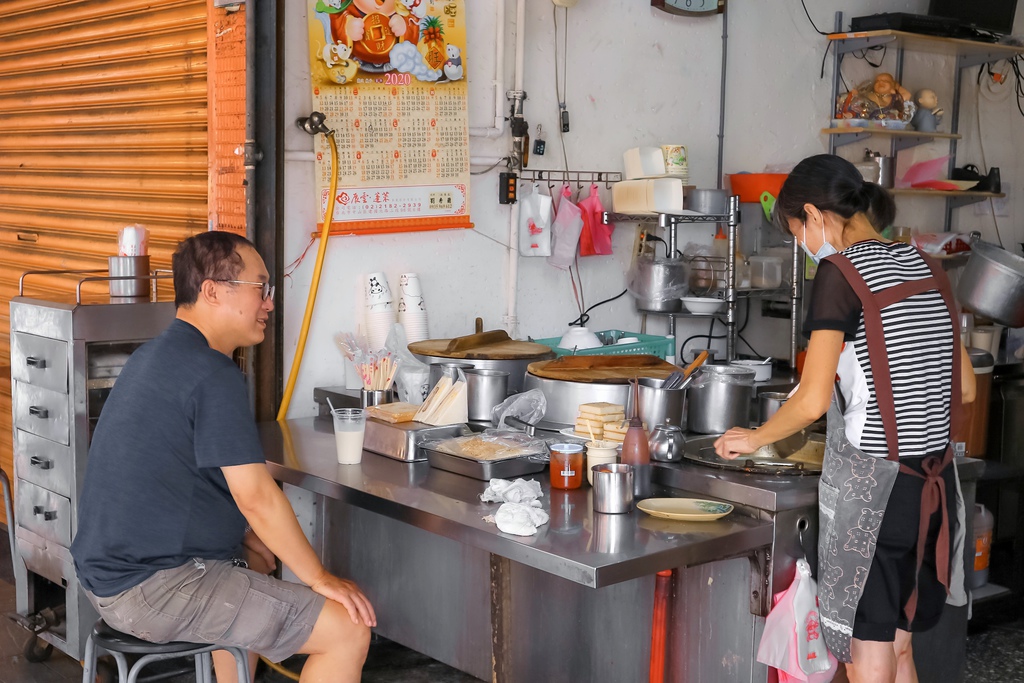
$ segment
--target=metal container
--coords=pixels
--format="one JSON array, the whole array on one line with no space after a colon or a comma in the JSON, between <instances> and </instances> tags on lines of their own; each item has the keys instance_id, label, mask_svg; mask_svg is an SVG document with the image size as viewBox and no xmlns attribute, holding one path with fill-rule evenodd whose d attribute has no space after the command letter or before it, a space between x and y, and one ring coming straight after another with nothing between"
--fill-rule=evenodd
<instances>
[{"instance_id":1,"label":"metal container","mask_svg":"<svg viewBox=\"0 0 1024 683\"><path fill-rule=\"evenodd\" d=\"M680 298L688 292L689 265L681 259L639 259L636 265L635 275L631 285L631 291L636 299L637 309L659 312L679 312L682 306Z\"/></svg>"},{"instance_id":2,"label":"metal container","mask_svg":"<svg viewBox=\"0 0 1024 683\"><path fill-rule=\"evenodd\" d=\"M539 456L526 456L495 461L485 461L462 457L423 447L431 467L444 470L465 476L485 481L495 478L505 479L540 472L547 466L546 458Z\"/></svg>"},{"instance_id":3,"label":"metal container","mask_svg":"<svg viewBox=\"0 0 1024 683\"><path fill-rule=\"evenodd\" d=\"M150 280L150 258L147 254L143 256L108 256L108 270L111 277L123 277L132 279L109 280L109 296L116 298L149 298L151 285Z\"/></svg>"},{"instance_id":4,"label":"metal container","mask_svg":"<svg viewBox=\"0 0 1024 683\"><path fill-rule=\"evenodd\" d=\"M445 360L432 363L429 368L429 385L431 390L443 376L449 376L454 382L458 377L458 370L466 371L475 367L472 364L460 361Z\"/></svg>"},{"instance_id":5,"label":"metal container","mask_svg":"<svg viewBox=\"0 0 1024 683\"><path fill-rule=\"evenodd\" d=\"M639 378L639 407L638 414L650 429L662 424L681 426L684 406L685 389L662 389L665 380L649 378ZM633 407L633 393L628 391L626 405L626 416L632 415Z\"/></svg>"},{"instance_id":6,"label":"metal container","mask_svg":"<svg viewBox=\"0 0 1024 683\"><path fill-rule=\"evenodd\" d=\"M579 404L591 402L607 402L626 406L631 387L627 384L610 384L575 382L542 378L527 373L524 383L524 390L539 389L543 392L547 401L546 413L541 424L542 428L561 428L575 425Z\"/></svg>"},{"instance_id":7,"label":"metal container","mask_svg":"<svg viewBox=\"0 0 1024 683\"><path fill-rule=\"evenodd\" d=\"M687 400L687 426L689 431L706 434L723 433L734 426L749 427L751 405L753 389L754 371L729 365L706 365L702 369L703 376L689 386Z\"/></svg>"},{"instance_id":8,"label":"metal container","mask_svg":"<svg viewBox=\"0 0 1024 683\"><path fill-rule=\"evenodd\" d=\"M962 305L1003 325L1015 328L1024 327L1024 258L985 242L975 241L968 261L960 277L957 289L957 299Z\"/></svg>"},{"instance_id":9,"label":"metal container","mask_svg":"<svg viewBox=\"0 0 1024 683\"><path fill-rule=\"evenodd\" d=\"M870 161L876 163L879 169L878 176L878 184L885 188L890 189L894 187L894 175L895 157L885 156L878 152L874 152L869 149L865 149L865 162Z\"/></svg>"},{"instance_id":10,"label":"metal container","mask_svg":"<svg viewBox=\"0 0 1024 683\"><path fill-rule=\"evenodd\" d=\"M650 459L659 462L682 462L684 453L685 438L680 427L674 425L662 424L654 427L648 442Z\"/></svg>"},{"instance_id":11,"label":"metal container","mask_svg":"<svg viewBox=\"0 0 1024 683\"><path fill-rule=\"evenodd\" d=\"M541 360L553 359L556 355L552 352L548 355L522 359L501 359L503 360L474 358L466 359L454 359L436 356L429 356L421 354L413 354L415 358L430 366L441 363L456 363L469 365L478 369L501 370L509 372L509 379L508 390L509 394L519 393L523 391L524 380L529 364Z\"/></svg>"},{"instance_id":12,"label":"metal container","mask_svg":"<svg viewBox=\"0 0 1024 683\"><path fill-rule=\"evenodd\" d=\"M437 426L416 422L391 423L371 417L366 419L363 449L398 460L409 462L426 460L427 456L420 446L427 439L440 439L462 435L462 424Z\"/></svg>"},{"instance_id":13,"label":"metal container","mask_svg":"<svg viewBox=\"0 0 1024 683\"><path fill-rule=\"evenodd\" d=\"M634 474L632 465L620 464L597 465L593 469L593 500L595 512L613 514L627 513L631 510L633 501L633 482Z\"/></svg>"},{"instance_id":14,"label":"metal container","mask_svg":"<svg viewBox=\"0 0 1024 683\"><path fill-rule=\"evenodd\" d=\"M468 418L472 421L490 421L492 408L504 401L508 394L509 372L501 370L492 370L471 368L465 370L468 396Z\"/></svg>"},{"instance_id":15,"label":"metal container","mask_svg":"<svg viewBox=\"0 0 1024 683\"><path fill-rule=\"evenodd\" d=\"M761 392L758 396L758 415L759 423L762 424L766 422L778 411L782 404L788 400L789 394L785 392Z\"/></svg>"},{"instance_id":16,"label":"metal container","mask_svg":"<svg viewBox=\"0 0 1024 683\"><path fill-rule=\"evenodd\" d=\"M394 395L393 390L389 389L383 390L374 390L360 389L360 407L363 408L390 403L394 401Z\"/></svg>"},{"instance_id":17,"label":"metal container","mask_svg":"<svg viewBox=\"0 0 1024 683\"><path fill-rule=\"evenodd\" d=\"M714 189L697 188L688 191L684 199L684 209L690 210L709 215L726 215L728 211L729 192L721 189Z\"/></svg>"}]
</instances>

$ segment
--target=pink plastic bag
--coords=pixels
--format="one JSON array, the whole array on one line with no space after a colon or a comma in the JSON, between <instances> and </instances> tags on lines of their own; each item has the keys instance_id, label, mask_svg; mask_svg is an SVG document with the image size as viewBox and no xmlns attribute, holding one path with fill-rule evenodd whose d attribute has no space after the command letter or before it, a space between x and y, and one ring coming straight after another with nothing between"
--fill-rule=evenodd
<instances>
[{"instance_id":1,"label":"pink plastic bag","mask_svg":"<svg viewBox=\"0 0 1024 683\"><path fill-rule=\"evenodd\" d=\"M552 227L552 246L551 255L546 259L550 265L566 271L574 262L578 243L583 224L580 208L571 201L571 191L568 185L564 185L562 190Z\"/></svg>"},{"instance_id":2,"label":"pink plastic bag","mask_svg":"<svg viewBox=\"0 0 1024 683\"><path fill-rule=\"evenodd\" d=\"M839 663L827 649L820 629L815 584L806 560L800 559L797 564L794 580L790 587L775 596L775 605L767 617L757 653L757 661L777 669L779 683L797 682L826 683L832 679Z\"/></svg>"},{"instance_id":3,"label":"pink plastic bag","mask_svg":"<svg viewBox=\"0 0 1024 683\"><path fill-rule=\"evenodd\" d=\"M603 217L604 209L600 199L598 184L591 184L589 196L579 202L583 221L583 225L580 237L579 252L581 256L602 255L612 255L611 237L613 226L603 224Z\"/></svg>"}]
</instances>

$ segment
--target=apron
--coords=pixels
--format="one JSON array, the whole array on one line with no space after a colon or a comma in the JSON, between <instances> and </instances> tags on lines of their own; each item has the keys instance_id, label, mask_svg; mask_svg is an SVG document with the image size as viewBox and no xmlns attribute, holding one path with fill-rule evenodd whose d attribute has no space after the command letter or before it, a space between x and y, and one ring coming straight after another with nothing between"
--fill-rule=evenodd
<instances>
[{"instance_id":1,"label":"apron","mask_svg":"<svg viewBox=\"0 0 1024 683\"><path fill-rule=\"evenodd\" d=\"M954 476L957 491L947 493L941 471L953 463L952 445L948 445L943 457L927 457L922 464L923 475L899 463L895 408L881 314L881 309L918 293L939 290L947 307L954 341L951 410L951 438L959 424L961 409L961 353L956 311L948 279L935 262L925 257L933 276L904 283L873 293L851 261L840 253L827 258L842 271L863 304L867 344L877 402L886 435L888 455L884 458L870 456L852 445L847 437L838 389L828 411L826 447L819 487L818 597L821 628L829 649L841 662L851 662L850 645L856 612L875 552L877 536L896 477L901 472L924 479L917 550L917 572L922 566L930 516L938 508L943 512L936 550L936 571L953 604L965 604L963 562L952 561L949 552L950 524L946 502L947 494L957 496L953 559L963 557L964 523L965 514L958 476ZM903 609L912 624L918 597L916 587Z\"/></svg>"}]
</instances>

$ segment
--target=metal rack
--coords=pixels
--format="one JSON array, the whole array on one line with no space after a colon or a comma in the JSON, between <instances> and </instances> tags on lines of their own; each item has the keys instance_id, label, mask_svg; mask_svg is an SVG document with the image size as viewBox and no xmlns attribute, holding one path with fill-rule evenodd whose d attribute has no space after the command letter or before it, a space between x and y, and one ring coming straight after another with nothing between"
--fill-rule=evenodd
<instances>
[{"instance_id":1,"label":"metal rack","mask_svg":"<svg viewBox=\"0 0 1024 683\"><path fill-rule=\"evenodd\" d=\"M580 189L586 183L605 184L606 188L611 189L611 184L622 180L622 172L557 170L529 169L523 169L520 173L520 180L540 183L546 181L553 186L554 182L575 183Z\"/></svg>"},{"instance_id":2,"label":"metal rack","mask_svg":"<svg viewBox=\"0 0 1024 683\"><path fill-rule=\"evenodd\" d=\"M729 197L728 212L722 215L704 214L622 214L604 212L603 223L621 222L656 223L664 229L669 254L675 254L678 247L677 229L679 225L711 223L724 223L727 227L727 253L725 275L725 296L726 308L723 321L726 326L726 356L729 361L735 359L737 334L736 319L737 304L740 298L761 298L788 292L790 300L791 325L789 363L795 369L796 361L796 346L799 329L800 302L802 297L802 279L800 275L800 249L794 239L792 255L792 281L788 290L738 290L736 286L736 267L735 258L740 220L740 202L738 194ZM669 320L669 335L676 335L676 318L722 318L724 314L718 313L707 315L679 312L644 311L644 314L666 316Z\"/></svg>"}]
</instances>

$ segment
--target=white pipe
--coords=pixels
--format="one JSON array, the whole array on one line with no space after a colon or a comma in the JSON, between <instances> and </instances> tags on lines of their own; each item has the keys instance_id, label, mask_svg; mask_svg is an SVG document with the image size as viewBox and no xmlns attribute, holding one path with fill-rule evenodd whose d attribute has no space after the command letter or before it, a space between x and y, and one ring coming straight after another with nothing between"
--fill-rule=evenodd
<instances>
[{"instance_id":1,"label":"white pipe","mask_svg":"<svg viewBox=\"0 0 1024 683\"><path fill-rule=\"evenodd\" d=\"M470 166L487 166L489 167L507 160L507 157L491 156L470 156Z\"/></svg>"},{"instance_id":2,"label":"white pipe","mask_svg":"<svg viewBox=\"0 0 1024 683\"><path fill-rule=\"evenodd\" d=\"M509 240L507 266L506 312L503 321L506 330L513 339L518 338L517 300L518 284L518 228L520 213L519 203L511 205L509 221ZM515 29L516 33L514 83L514 89L520 92L523 88L525 52L525 36L526 0L517 0Z\"/></svg>"},{"instance_id":3,"label":"white pipe","mask_svg":"<svg viewBox=\"0 0 1024 683\"><path fill-rule=\"evenodd\" d=\"M505 15L505 0L496 0L495 60L494 77L492 84L494 88L494 123L492 127L469 127L469 137L497 138L504 134L505 121L504 112L505 103L504 70L504 35L506 26Z\"/></svg>"}]
</instances>

